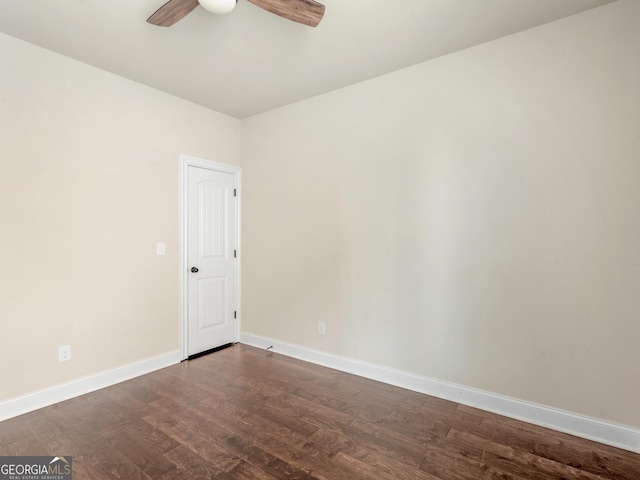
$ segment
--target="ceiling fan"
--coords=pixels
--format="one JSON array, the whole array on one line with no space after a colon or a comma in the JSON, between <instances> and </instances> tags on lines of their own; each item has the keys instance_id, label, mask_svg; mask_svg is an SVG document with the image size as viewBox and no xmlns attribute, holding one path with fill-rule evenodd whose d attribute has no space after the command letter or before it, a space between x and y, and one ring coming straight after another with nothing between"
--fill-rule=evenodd
<instances>
[{"instance_id":1,"label":"ceiling fan","mask_svg":"<svg viewBox=\"0 0 640 480\"><path fill-rule=\"evenodd\" d=\"M169 0L146 20L153 25L168 27L172 25L183 18L199 5L214 13L229 13L235 6L238 0ZM248 0L249 2L277 15L295 22L314 27L318 25L324 14L325 6L313 0Z\"/></svg>"}]
</instances>

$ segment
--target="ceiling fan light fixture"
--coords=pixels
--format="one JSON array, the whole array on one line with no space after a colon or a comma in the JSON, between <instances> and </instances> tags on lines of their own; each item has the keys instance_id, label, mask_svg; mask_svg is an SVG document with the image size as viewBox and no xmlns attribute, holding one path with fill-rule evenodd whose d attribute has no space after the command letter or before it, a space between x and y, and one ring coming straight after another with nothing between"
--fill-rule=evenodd
<instances>
[{"instance_id":1,"label":"ceiling fan light fixture","mask_svg":"<svg viewBox=\"0 0 640 480\"><path fill-rule=\"evenodd\" d=\"M219 14L226 14L231 12L235 7L237 3L237 0L197 0L203 8L212 13Z\"/></svg>"}]
</instances>

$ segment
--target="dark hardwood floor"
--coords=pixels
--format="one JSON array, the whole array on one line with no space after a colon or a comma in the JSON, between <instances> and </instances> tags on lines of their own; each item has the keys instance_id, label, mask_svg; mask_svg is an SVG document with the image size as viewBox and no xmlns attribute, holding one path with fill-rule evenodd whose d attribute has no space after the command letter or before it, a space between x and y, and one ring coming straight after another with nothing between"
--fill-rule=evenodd
<instances>
[{"instance_id":1,"label":"dark hardwood floor","mask_svg":"<svg viewBox=\"0 0 640 480\"><path fill-rule=\"evenodd\" d=\"M594 479L640 480L640 455L563 434L468 407L314 365L247 346L235 346L0 423L0 455L73 455L73 479L268 479L313 478L333 480L386 479L478 480L483 479Z\"/></svg>"}]
</instances>

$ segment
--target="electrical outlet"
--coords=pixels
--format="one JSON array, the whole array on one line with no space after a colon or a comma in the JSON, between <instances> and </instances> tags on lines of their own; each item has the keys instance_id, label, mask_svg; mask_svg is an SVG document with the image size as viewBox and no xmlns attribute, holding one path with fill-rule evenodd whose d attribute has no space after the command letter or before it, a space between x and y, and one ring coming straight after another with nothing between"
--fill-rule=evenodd
<instances>
[{"instance_id":1,"label":"electrical outlet","mask_svg":"<svg viewBox=\"0 0 640 480\"><path fill-rule=\"evenodd\" d=\"M59 362L63 362L68 361L71 359L71 348L70 344L65 346L60 346L58 350L59 356Z\"/></svg>"},{"instance_id":2,"label":"electrical outlet","mask_svg":"<svg viewBox=\"0 0 640 480\"><path fill-rule=\"evenodd\" d=\"M325 322L318 322L318 333L321 335L325 335L326 331L326 329Z\"/></svg>"}]
</instances>

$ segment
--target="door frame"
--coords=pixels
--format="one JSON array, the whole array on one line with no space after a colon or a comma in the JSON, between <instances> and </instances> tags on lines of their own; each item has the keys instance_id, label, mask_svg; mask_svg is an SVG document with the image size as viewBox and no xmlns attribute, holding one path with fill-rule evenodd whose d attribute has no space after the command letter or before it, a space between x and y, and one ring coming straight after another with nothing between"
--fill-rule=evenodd
<instances>
[{"instance_id":1,"label":"door frame","mask_svg":"<svg viewBox=\"0 0 640 480\"><path fill-rule=\"evenodd\" d=\"M241 280L241 230L240 226L241 214L241 169L237 166L180 154L180 263L180 335L181 359L185 360L188 356L188 277L187 273L188 263L187 238L188 228L188 167L196 167L234 175L234 186L237 200L236 209L236 236L237 242L236 283L235 287L237 311L235 341L239 341L241 317L241 294L240 290Z\"/></svg>"}]
</instances>

